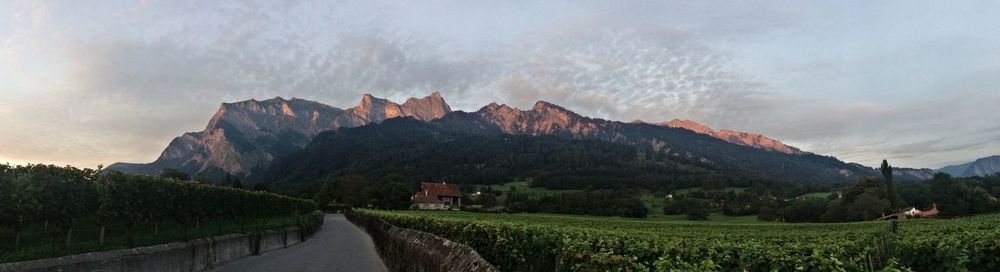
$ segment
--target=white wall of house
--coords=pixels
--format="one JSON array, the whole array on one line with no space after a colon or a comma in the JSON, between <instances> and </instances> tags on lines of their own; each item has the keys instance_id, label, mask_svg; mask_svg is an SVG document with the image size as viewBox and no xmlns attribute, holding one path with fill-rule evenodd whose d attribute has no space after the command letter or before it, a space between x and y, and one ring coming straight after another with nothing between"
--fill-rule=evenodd
<instances>
[{"instance_id":1,"label":"white wall of house","mask_svg":"<svg viewBox=\"0 0 1000 272\"><path fill-rule=\"evenodd\" d=\"M445 209L445 208L444 204L424 203L420 203L416 204L416 209L427 210L441 210Z\"/></svg>"}]
</instances>

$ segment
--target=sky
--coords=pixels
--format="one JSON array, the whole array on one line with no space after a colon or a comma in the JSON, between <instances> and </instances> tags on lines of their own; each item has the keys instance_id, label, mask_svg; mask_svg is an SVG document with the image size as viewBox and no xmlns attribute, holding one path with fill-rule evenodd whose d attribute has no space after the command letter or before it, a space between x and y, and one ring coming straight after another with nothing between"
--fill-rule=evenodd
<instances>
[{"instance_id":1,"label":"sky","mask_svg":"<svg viewBox=\"0 0 1000 272\"><path fill-rule=\"evenodd\" d=\"M364 92L398 101L439 90L454 110L474 111L493 101L528 109L538 100L553 102L584 115L612 120L657 122L685 118L714 127L760 133L808 151L875 167L884 158L898 166L938 168L1000 153L1000 40L1000 1L580 1L154 1L9 1L0 3L0 163L40 163L93 167L119 162L152 162L175 136L203 129L221 103L278 97L310 99L345 109L357 104Z\"/></svg>"}]
</instances>

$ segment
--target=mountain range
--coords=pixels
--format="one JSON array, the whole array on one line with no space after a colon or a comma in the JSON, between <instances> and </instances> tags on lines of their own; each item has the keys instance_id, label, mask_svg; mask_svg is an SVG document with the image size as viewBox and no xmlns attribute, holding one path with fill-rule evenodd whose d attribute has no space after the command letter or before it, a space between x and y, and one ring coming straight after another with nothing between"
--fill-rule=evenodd
<instances>
[{"instance_id":1,"label":"mountain range","mask_svg":"<svg viewBox=\"0 0 1000 272\"><path fill-rule=\"evenodd\" d=\"M636 147L659 156L665 156L673 163L747 176L787 180L814 181L823 183L847 181L860 176L877 174L874 169L853 163L847 163L832 157L812 154L763 135L729 130L716 130L693 121L676 119L656 124L637 121L629 123L586 117L551 103L539 101L531 109L523 110L502 104L492 103L474 112L452 111L438 92L423 98L411 98L400 104L365 93L358 106L342 109L307 100L277 98L261 101L253 100L222 104L203 131L187 133L174 139L153 163L115 163L109 169L132 173L155 174L166 168L173 168L192 175L201 174L215 179L227 174L243 177L267 177L271 179L284 179L272 165L287 158L303 158L298 154L307 153L319 135L355 128L374 126L393 118L411 118L417 121L432 124L435 128L470 135L548 136L571 141L599 141ZM922 179L930 175L926 169L901 169L898 174L908 179Z\"/></svg>"},{"instance_id":2,"label":"mountain range","mask_svg":"<svg viewBox=\"0 0 1000 272\"><path fill-rule=\"evenodd\" d=\"M278 97L262 101L253 100L222 104L203 131L186 133L174 139L154 162L141 164L131 163L117 163L110 165L108 169L131 173L154 175L166 168L173 168L192 175L201 174L211 178L217 178L227 174L238 176L248 176L268 166L274 159L300 151L320 132L346 127L355 127L371 123L378 123L390 118L409 117L424 121L429 121L443 116L451 110L439 93L435 92L429 96L422 98L410 98L401 105L366 93L356 107L341 109L316 102L294 98L288 100Z\"/></svg>"},{"instance_id":3,"label":"mountain range","mask_svg":"<svg viewBox=\"0 0 1000 272\"><path fill-rule=\"evenodd\" d=\"M1000 173L1000 156L990 156L992 157L981 158L971 162L957 165L947 166L937 170L937 171L949 174L953 176L962 177L981 176L985 176Z\"/></svg>"}]
</instances>

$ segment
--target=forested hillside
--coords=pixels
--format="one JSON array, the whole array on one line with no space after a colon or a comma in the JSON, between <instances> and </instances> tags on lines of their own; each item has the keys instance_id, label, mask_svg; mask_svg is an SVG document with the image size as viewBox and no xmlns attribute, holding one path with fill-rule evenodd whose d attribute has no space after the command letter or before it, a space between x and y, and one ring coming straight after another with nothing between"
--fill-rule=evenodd
<instances>
[{"instance_id":1,"label":"forested hillside","mask_svg":"<svg viewBox=\"0 0 1000 272\"><path fill-rule=\"evenodd\" d=\"M535 136L505 134L473 114L457 112L430 123L405 118L391 119L379 124L322 133L301 153L278 160L264 175L251 176L251 182L273 182L273 189L310 192L321 180L348 175L362 175L373 181L387 174L400 174L413 181L433 180L470 184L496 184L518 179L533 180L532 185L555 189L621 189L628 188L666 191L671 189L701 186L706 183L746 187L759 183L772 187L803 191L823 190L837 183L837 179L829 178L812 182L808 179L785 179L742 170L735 166L722 167L716 164L657 150L647 145L634 145L598 140L583 140L544 135ZM648 129L662 137L693 137L697 142L685 145L679 140L674 150L692 150L719 159L725 154L712 154L716 150L745 152L747 156L763 156L776 159L761 159L773 164L772 168L793 168L810 163L809 159L825 159L818 156L808 158L803 162L792 162L783 154L739 146L681 129L642 125L631 130L636 134ZM725 160L740 160L738 156Z\"/></svg>"}]
</instances>

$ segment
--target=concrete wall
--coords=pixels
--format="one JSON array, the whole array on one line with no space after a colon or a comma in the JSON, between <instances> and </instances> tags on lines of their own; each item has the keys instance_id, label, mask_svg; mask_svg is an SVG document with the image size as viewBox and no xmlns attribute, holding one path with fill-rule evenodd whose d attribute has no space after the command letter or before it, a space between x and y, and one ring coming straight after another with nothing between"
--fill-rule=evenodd
<instances>
[{"instance_id":1,"label":"concrete wall","mask_svg":"<svg viewBox=\"0 0 1000 272\"><path fill-rule=\"evenodd\" d=\"M82 271L122 272L131 271L179 272L204 271L229 261L298 244L302 241L301 232L297 227L279 231L267 231L262 233L240 234L229 234L208 238L139 248L90 253L54 258L12 263L0 264L0 272L37 272Z\"/></svg>"},{"instance_id":2,"label":"concrete wall","mask_svg":"<svg viewBox=\"0 0 1000 272\"><path fill-rule=\"evenodd\" d=\"M454 242L430 233L397 227L378 218L367 216L353 212L344 214L348 220L367 231L372 238L380 255L390 271L446 271L493 272L498 270L481 257L474 249L463 244Z\"/></svg>"}]
</instances>

